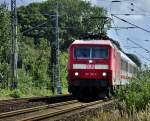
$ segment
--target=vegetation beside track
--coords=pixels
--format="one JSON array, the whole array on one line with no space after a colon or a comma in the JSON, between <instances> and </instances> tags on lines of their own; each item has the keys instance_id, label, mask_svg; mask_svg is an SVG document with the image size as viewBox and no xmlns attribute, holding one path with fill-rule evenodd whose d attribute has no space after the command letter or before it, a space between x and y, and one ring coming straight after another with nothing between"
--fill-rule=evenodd
<instances>
[{"instance_id":1,"label":"vegetation beside track","mask_svg":"<svg viewBox=\"0 0 150 121\"><path fill-rule=\"evenodd\" d=\"M121 102L121 104L120 105L124 107L124 111L125 110L128 112L136 110L136 111L145 110L146 108L150 103L150 70L148 70L148 68L140 71L139 71L137 75L125 89L119 89L118 91L118 95L117 95L119 99Z\"/></svg>"},{"instance_id":2,"label":"vegetation beside track","mask_svg":"<svg viewBox=\"0 0 150 121\"><path fill-rule=\"evenodd\" d=\"M144 68L146 69L139 71L137 75L126 88L122 88L117 90L117 97L119 101L116 104L116 109L105 112L101 112L97 113L97 115L89 117L87 117L86 121L150 121L150 71L148 68Z\"/></svg>"},{"instance_id":3,"label":"vegetation beside track","mask_svg":"<svg viewBox=\"0 0 150 121\"><path fill-rule=\"evenodd\" d=\"M121 115L119 110L104 111L103 113L103 111L98 113L94 116L90 116L85 119L84 121L150 121L150 110L148 107L148 110L144 111L140 111L137 113L136 111L134 115L130 116L126 113L125 113L122 115Z\"/></svg>"}]
</instances>

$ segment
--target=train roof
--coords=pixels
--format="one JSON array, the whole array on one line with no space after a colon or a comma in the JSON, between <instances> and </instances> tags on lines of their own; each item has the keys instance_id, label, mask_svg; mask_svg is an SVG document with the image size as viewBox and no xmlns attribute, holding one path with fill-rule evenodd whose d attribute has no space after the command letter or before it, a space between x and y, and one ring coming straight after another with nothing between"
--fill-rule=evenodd
<instances>
[{"instance_id":1,"label":"train roof","mask_svg":"<svg viewBox=\"0 0 150 121\"><path fill-rule=\"evenodd\" d=\"M122 58L127 61L131 64L135 66L137 65L126 55L126 54L121 51L120 50L121 58Z\"/></svg>"},{"instance_id":2,"label":"train roof","mask_svg":"<svg viewBox=\"0 0 150 121\"><path fill-rule=\"evenodd\" d=\"M72 45L76 45L81 44L79 45L84 44L89 45L87 44L92 45L96 45L94 44L99 45L109 45L113 47L114 47L114 46L110 40L75 40L72 44Z\"/></svg>"}]
</instances>

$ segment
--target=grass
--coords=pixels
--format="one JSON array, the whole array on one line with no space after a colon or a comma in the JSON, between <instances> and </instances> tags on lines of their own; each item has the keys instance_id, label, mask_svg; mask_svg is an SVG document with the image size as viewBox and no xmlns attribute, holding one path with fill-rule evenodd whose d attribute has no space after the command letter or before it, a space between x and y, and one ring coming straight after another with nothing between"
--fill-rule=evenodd
<instances>
[{"instance_id":1,"label":"grass","mask_svg":"<svg viewBox=\"0 0 150 121\"><path fill-rule=\"evenodd\" d=\"M122 114L124 115L120 114L120 111L118 110L104 111L104 112L102 111L97 113L94 117L92 115L90 118L90 116L85 119L85 121L150 121L150 108L146 108L148 109L142 111L136 112L134 112L134 115L130 116L126 113Z\"/></svg>"},{"instance_id":2,"label":"grass","mask_svg":"<svg viewBox=\"0 0 150 121\"><path fill-rule=\"evenodd\" d=\"M32 88L22 89L17 89L13 90L7 89L1 89L0 92L0 100L10 99L14 98L18 98L33 97L45 96L49 96L53 95L51 91L50 90L50 89L41 88L33 87ZM68 94L67 88L62 88L62 94ZM56 95L56 94L57 93L53 94Z\"/></svg>"}]
</instances>

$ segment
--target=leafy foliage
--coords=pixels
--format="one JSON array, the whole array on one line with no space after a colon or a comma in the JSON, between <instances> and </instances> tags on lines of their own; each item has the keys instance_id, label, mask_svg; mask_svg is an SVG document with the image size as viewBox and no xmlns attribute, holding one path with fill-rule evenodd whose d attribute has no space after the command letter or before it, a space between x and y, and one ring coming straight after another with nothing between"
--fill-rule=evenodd
<instances>
[{"instance_id":1,"label":"leafy foliage","mask_svg":"<svg viewBox=\"0 0 150 121\"><path fill-rule=\"evenodd\" d=\"M10 48L9 50L10 44L10 16L8 11L4 6L0 6L0 78L1 86L0 88L5 88L7 85L8 80L9 68L9 58Z\"/></svg>"},{"instance_id":2,"label":"leafy foliage","mask_svg":"<svg viewBox=\"0 0 150 121\"><path fill-rule=\"evenodd\" d=\"M138 71L137 77L133 79L125 90L123 89L119 89L118 92L118 96L120 100L124 102L125 106L125 109L128 111L138 110L136 111L142 110L146 108L150 102L150 92L149 94L150 90L150 70L143 70L139 72Z\"/></svg>"},{"instance_id":3,"label":"leafy foliage","mask_svg":"<svg viewBox=\"0 0 150 121\"><path fill-rule=\"evenodd\" d=\"M77 38L81 34L89 32L100 33L106 34L107 29L110 25L110 21L105 21L105 20L107 13L103 8L98 8L100 7L93 6L89 3L81 0L48 0L47 2L41 3L33 3L29 5L26 7L20 7L18 10L18 15L20 27L20 31L24 33L22 35L34 38L34 43L39 43L39 38L45 38L49 40L50 41L52 41L52 37L51 35L54 29L54 17L51 16L56 14L56 3L58 3L59 9L59 20L60 34L61 42L60 40L61 45L61 49L66 49L71 42L72 42L72 38ZM48 23L43 25L39 27L38 27L31 31L27 31L43 23L46 22ZM98 17L103 17L104 19L100 18Z\"/></svg>"}]
</instances>

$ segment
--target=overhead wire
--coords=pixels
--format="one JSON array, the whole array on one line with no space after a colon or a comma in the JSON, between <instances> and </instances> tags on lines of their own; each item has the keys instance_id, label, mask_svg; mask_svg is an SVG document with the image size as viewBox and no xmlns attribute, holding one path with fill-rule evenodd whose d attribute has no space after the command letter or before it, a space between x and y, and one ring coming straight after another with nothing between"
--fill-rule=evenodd
<instances>
[{"instance_id":1,"label":"overhead wire","mask_svg":"<svg viewBox=\"0 0 150 121\"><path fill-rule=\"evenodd\" d=\"M150 62L150 58L148 58L138 53L136 52L138 51L135 51L133 52L140 56L146 60Z\"/></svg>"},{"instance_id":2,"label":"overhead wire","mask_svg":"<svg viewBox=\"0 0 150 121\"><path fill-rule=\"evenodd\" d=\"M110 7L109 11L110 9L109 13L110 11L110 17L111 15L112 22L115 28L114 29L117 36L119 37L119 34L116 27L117 27L115 24L112 14L112 8L111 10L112 4L111 2L109 7Z\"/></svg>"},{"instance_id":3,"label":"overhead wire","mask_svg":"<svg viewBox=\"0 0 150 121\"><path fill-rule=\"evenodd\" d=\"M137 28L149 33L150 33L150 31L144 28L130 22L115 15L111 13L111 7L110 9L111 17L114 23L114 21L113 17L114 17L120 20L133 26L134 27L128 27L131 28ZM139 47L143 49L147 52L150 52L150 51L139 44L131 40L130 40L132 43ZM130 15L138 15L147 16L149 15L141 14L122 14L123 15L129 16ZM115 26L111 28L115 28L116 31L117 29L116 28L118 27ZM143 56L143 58L144 58L149 61L150 61L150 60ZM125 28L123 27L122 27L123 29ZM119 14L118 13L118 15L119 15ZM118 34L118 31L117 32ZM121 15L121 14L120 14L120 15Z\"/></svg>"},{"instance_id":4,"label":"overhead wire","mask_svg":"<svg viewBox=\"0 0 150 121\"><path fill-rule=\"evenodd\" d=\"M112 2L125 2L132 1L136 1L134 0L97 0L95 1L99 1Z\"/></svg>"},{"instance_id":5,"label":"overhead wire","mask_svg":"<svg viewBox=\"0 0 150 121\"><path fill-rule=\"evenodd\" d=\"M124 13L120 14L115 14L113 15L125 16L132 16L130 15L135 16L150 16L150 15L142 14L131 14L127 13L123 14Z\"/></svg>"},{"instance_id":6,"label":"overhead wire","mask_svg":"<svg viewBox=\"0 0 150 121\"><path fill-rule=\"evenodd\" d=\"M137 43L129 38L126 39L131 42L137 46L141 48L147 52L149 52L150 54L150 50L149 50L141 45Z\"/></svg>"},{"instance_id":7,"label":"overhead wire","mask_svg":"<svg viewBox=\"0 0 150 121\"><path fill-rule=\"evenodd\" d=\"M132 9L133 10L134 14L130 14L130 15L139 15L144 17L150 17L150 12L149 12L145 10L145 11L141 10L143 8L139 9L137 6L135 6L135 4L132 5L134 6L134 9ZM129 6L126 8L131 9ZM139 12L142 12L142 13L139 13ZM138 14L136 14L137 12ZM139 10L140 10L140 11ZM117 14L116 15L117 15ZM119 14L118 14L119 15ZM122 14L123 15L123 14Z\"/></svg>"},{"instance_id":8,"label":"overhead wire","mask_svg":"<svg viewBox=\"0 0 150 121\"><path fill-rule=\"evenodd\" d=\"M145 10L147 9L142 8L135 4L132 4L132 7L133 5L135 9L134 10L135 12L140 12L141 10L142 13L138 15L141 15L143 17L147 17L149 20L150 16L150 11ZM146 25L149 27L150 27L148 24ZM138 11L138 10L139 10L140 11Z\"/></svg>"},{"instance_id":9,"label":"overhead wire","mask_svg":"<svg viewBox=\"0 0 150 121\"><path fill-rule=\"evenodd\" d=\"M133 6L145 13L148 13L146 14L150 15L150 11L148 11L140 7L135 5L134 3Z\"/></svg>"},{"instance_id":10,"label":"overhead wire","mask_svg":"<svg viewBox=\"0 0 150 121\"><path fill-rule=\"evenodd\" d=\"M36 26L33 27L22 32L22 34L26 33L31 31L44 25L48 23L48 22L49 21L45 22Z\"/></svg>"},{"instance_id":11,"label":"overhead wire","mask_svg":"<svg viewBox=\"0 0 150 121\"><path fill-rule=\"evenodd\" d=\"M134 29L138 27L126 26L128 27L123 26L117 27L115 26L113 26L109 28L111 28L118 29L116 30L125 29Z\"/></svg>"},{"instance_id":12,"label":"overhead wire","mask_svg":"<svg viewBox=\"0 0 150 121\"><path fill-rule=\"evenodd\" d=\"M123 29L132 29L137 28L132 26L128 27L122 27L116 26L114 19L112 15L114 14L112 14L112 10L111 6L112 8L112 4L111 2L109 7L111 8L109 10L112 21L112 22L114 26L115 27L110 27L113 28L115 30L116 34L119 38L121 37L118 31L118 30ZM121 40L122 40L122 39L121 38Z\"/></svg>"},{"instance_id":13,"label":"overhead wire","mask_svg":"<svg viewBox=\"0 0 150 121\"><path fill-rule=\"evenodd\" d=\"M137 25L130 22L124 19L112 14L112 16L113 16L118 19L133 26L137 27L137 28L142 30L150 34L150 31Z\"/></svg>"},{"instance_id":14,"label":"overhead wire","mask_svg":"<svg viewBox=\"0 0 150 121\"><path fill-rule=\"evenodd\" d=\"M145 48L141 45L132 40L128 38L126 39L128 40L133 43L133 44L146 51L146 53L148 53L150 57L150 52L147 48ZM150 60L149 60L144 56L142 54L143 58L144 58L148 60L149 62ZM138 53L138 55L139 55L139 54ZM149 57L149 59L150 59L150 58Z\"/></svg>"},{"instance_id":15,"label":"overhead wire","mask_svg":"<svg viewBox=\"0 0 150 121\"><path fill-rule=\"evenodd\" d=\"M114 17L112 15L112 1L109 6L109 10L112 21L112 22L114 26L115 27L110 27L114 29L117 37L120 38L121 38L121 37L118 30L123 29L127 29L131 28L129 29L134 28L136 27L122 27L116 26L114 19ZM120 39L118 40L122 40L124 39Z\"/></svg>"}]
</instances>

